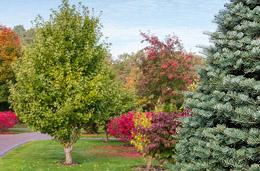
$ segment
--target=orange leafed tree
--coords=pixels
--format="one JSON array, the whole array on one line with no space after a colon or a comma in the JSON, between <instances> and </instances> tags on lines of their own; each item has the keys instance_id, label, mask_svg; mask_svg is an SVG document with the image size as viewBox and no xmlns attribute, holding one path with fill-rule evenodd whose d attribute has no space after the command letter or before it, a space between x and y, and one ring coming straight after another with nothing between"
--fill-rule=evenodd
<instances>
[{"instance_id":1,"label":"orange leafed tree","mask_svg":"<svg viewBox=\"0 0 260 171\"><path fill-rule=\"evenodd\" d=\"M0 26L0 103L3 103L7 101L8 96L9 92L8 91L7 82L14 79L14 76L12 68L12 63L16 61L21 54L21 51L20 40L17 34L10 28L4 26Z\"/></svg>"}]
</instances>

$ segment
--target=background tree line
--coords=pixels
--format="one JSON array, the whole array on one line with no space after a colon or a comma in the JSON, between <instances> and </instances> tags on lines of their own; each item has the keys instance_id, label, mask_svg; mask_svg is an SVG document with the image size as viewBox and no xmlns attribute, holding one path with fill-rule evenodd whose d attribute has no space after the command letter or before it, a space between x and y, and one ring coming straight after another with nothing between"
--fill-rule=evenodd
<instances>
[{"instance_id":1,"label":"background tree line","mask_svg":"<svg viewBox=\"0 0 260 171\"><path fill-rule=\"evenodd\" d=\"M15 26L13 30L6 27L1 28L0 36L1 49L0 54L2 71L7 75L2 81L4 95L2 100L5 110L10 107L18 116L21 121L27 124L33 129L50 135L63 145L66 158L65 164L72 164L71 152L75 143L79 139L82 127L88 131L96 131L103 128L107 132L107 123L113 117L132 110L139 111L175 111L182 107L183 99L183 92L188 90L188 86L198 79L196 73L196 65L201 66L203 59L184 50L177 36L167 36L163 42L157 36L141 33L143 40L147 45L144 49L132 54L124 54L114 61L108 51L108 44L99 40L102 36L99 18L93 16L86 7L79 5L81 11L78 11L74 5L70 5L68 1L64 0L58 11L54 11L48 21L43 21L40 17L36 19L34 28L26 30L22 25Z\"/></svg>"}]
</instances>

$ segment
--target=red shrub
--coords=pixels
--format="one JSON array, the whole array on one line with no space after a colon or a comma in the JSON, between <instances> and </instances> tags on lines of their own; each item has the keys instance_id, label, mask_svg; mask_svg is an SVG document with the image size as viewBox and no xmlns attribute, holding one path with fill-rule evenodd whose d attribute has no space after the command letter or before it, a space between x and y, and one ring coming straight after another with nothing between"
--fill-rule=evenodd
<instances>
[{"instance_id":1,"label":"red shrub","mask_svg":"<svg viewBox=\"0 0 260 171\"><path fill-rule=\"evenodd\" d=\"M134 134L138 135L131 141L133 145L134 144L138 151L142 153L145 156L149 156L156 159L161 162L168 161L175 162L174 156L175 148L176 141L178 140L177 134L177 129L181 124L180 118L188 117L191 115L189 110L185 109L184 111L180 112L174 112L168 113L164 112L154 113L151 118L151 126L143 126L142 124L136 125ZM148 163L147 165L149 165L149 161ZM141 139L140 137L141 134Z\"/></svg>"},{"instance_id":2,"label":"red shrub","mask_svg":"<svg viewBox=\"0 0 260 171\"><path fill-rule=\"evenodd\" d=\"M188 109L184 109L182 112L176 113L176 117L181 118L190 117L191 115L191 111Z\"/></svg>"},{"instance_id":3,"label":"red shrub","mask_svg":"<svg viewBox=\"0 0 260 171\"><path fill-rule=\"evenodd\" d=\"M6 112L0 112L0 130L9 129L7 128L12 128L18 121L17 117L13 112L9 111L4 111Z\"/></svg>"},{"instance_id":4,"label":"red shrub","mask_svg":"<svg viewBox=\"0 0 260 171\"><path fill-rule=\"evenodd\" d=\"M108 124L108 130L109 134L115 137L120 139L120 141L127 142L129 142L132 138L132 133L134 129L134 121L133 123L134 113L132 112L128 112L127 114L123 114L120 116L113 118Z\"/></svg>"},{"instance_id":5,"label":"red shrub","mask_svg":"<svg viewBox=\"0 0 260 171\"><path fill-rule=\"evenodd\" d=\"M176 128L181 124L178 118L189 117L190 115L190 111L186 109L182 112L176 113L163 113L165 112L158 113L146 112L145 114L147 118L151 118L150 121L144 119L140 113L129 112L121 115L110 120L108 124L108 133L113 136L120 139L120 141L125 142L129 142L135 138L134 136L142 134L144 136L149 139L150 144L147 144L146 151L145 153L151 153L147 151L155 151L153 153L158 150L157 147L163 148L165 151L164 146L170 146L171 143L176 143L172 136L176 134ZM150 122L151 126L147 127L148 122ZM140 119L135 118L140 116Z\"/></svg>"}]
</instances>

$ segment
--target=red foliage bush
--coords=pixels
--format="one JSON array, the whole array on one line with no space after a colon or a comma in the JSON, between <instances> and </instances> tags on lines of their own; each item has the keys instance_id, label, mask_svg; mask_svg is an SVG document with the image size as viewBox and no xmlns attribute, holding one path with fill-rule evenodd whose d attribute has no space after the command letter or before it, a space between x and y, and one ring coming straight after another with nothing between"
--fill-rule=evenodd
<instances>
[{"instance_id":1,"label":"red foliage bush","mask_svg":"<svg viewBox=\"0 0 260 171\"><path fill-rule=\"evenodd\" d=\"M181 112L176 113L176 116L179 118L183 118L192 116L191 115L191 111L189 109L185 109Z\"/></svg>"},{"instance_id":2,"label":"red foliage bush","mask_svg":"<svg viewBox=\"0 0 260 171\"><path fill-rule=\"evenodd\" d=\"M120 116L116 117L109 122L108 127L108 132L113 136L119 139L124 142L130 142L136 148L138 152L142 153L147 159L147 170L151 168L152 159L156 159L162 164L166 161L175 162L175 156L174 158L175 150L175 145L178 140L177 131L178 128L181 124L181 118L192 116L190 110L186 109L181 112L173 112L165 113L167 112L152 113L154 112L139 113L129 112Z\"/></svg>"},{"instance_id":3,"label":"red foliage bush","mask_svg":"<svg viewBox=\"0 0 260 171\"><path fill-rule=\"evenodd\" d=\"M125 142L129 142L132 138L132 133L134 130L134 124L133 117L134 119L134 114L133 112L129 112L127 113L122 115L114 118L108 123L108 130L109 134L115 137L120 139L120 141Z\"/></svg>"},{"instance_id":4,"label":"red foliage bush","mask_svg":"<svg viewBox=\"0 0 260 171\"><path fill-rule=\"evenodd\" d=\"M151 151L150 147L155 145L154 149L158 147L163 145L160 143L164 143L163 147L164 146L169 146L169 144L167 145L167 142L171 141L172 135L176 135L176 128L180 125L180 121L177 119L180 118L186 117L190 116L190 111L186 109L182 112L176 113L163 113L165 112L157 113L147 112L145 113L148 118L151 118L151 127L146 128L148 127L137 126L135 125L136 121L135 120L137 116L142 116L137 114L133 112L129 112L116 117L110 120L107 127L108 127L108 133L123 142L129 142L133 139L135 135L141 134L147 137L150 143L152 143L148 146L147 147L146 151L147 150ZM140 118L139 121L142 122L142 118ZM141 125L143 124L138 124Z\"/></svg>"},{"instance_id":5,"label":"red foliage bush","mask_svg":"<svg viewBox=\"0 0 260 171\"><path fill-rule=\"evenodd\" d=\"M143 148L142 153L146 156L150 156L157 159L162 161L169 160L173 162L174 162L174 157L173 157L175 146L177 139L176 135L178 126L180 126L181 122L178 118L181 118L190 116L190 114L189 110L184 110L183 112L175 113L176 112L168 113L164 112L156 113L152 115L151 126L149 127L144 127L140 126L136 128L136 133L141 134L146 139L146 143Z\"/></svg>"},{"instance_id":6,"label":"red foliage bush","mask_svg":"<svg viewBox=\"0 0 260 171\"><path fill-rule=\"evenodd\" d=\"M17 124L18 121L17 117L13 112L9 111L4 111L6 112L0 112L0 130L4 130L10 128L11 128L16 124Z\"/></svg>"}]
</instances>

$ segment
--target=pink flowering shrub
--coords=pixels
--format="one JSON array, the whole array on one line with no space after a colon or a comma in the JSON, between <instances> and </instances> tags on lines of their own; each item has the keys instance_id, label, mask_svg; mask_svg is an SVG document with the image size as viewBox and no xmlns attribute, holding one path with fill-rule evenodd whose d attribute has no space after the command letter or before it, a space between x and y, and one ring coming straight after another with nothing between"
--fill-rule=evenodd
<instances>
[{"instance_id":1,"label":"pink flowering shrub","mask_svg":"<svg viewBox=\"0 0 260 171\"><path fill-rule=\"evenodd\" d=\"M4 112L0 112L0 130L4 130L10 128L11 128L15 125L17 124L18 120L16 115L11 111L6 111Z\"/></svg>"}]
</instances>

